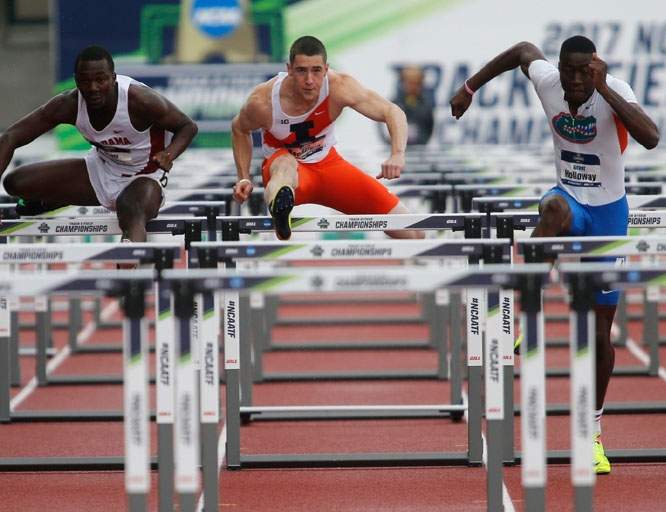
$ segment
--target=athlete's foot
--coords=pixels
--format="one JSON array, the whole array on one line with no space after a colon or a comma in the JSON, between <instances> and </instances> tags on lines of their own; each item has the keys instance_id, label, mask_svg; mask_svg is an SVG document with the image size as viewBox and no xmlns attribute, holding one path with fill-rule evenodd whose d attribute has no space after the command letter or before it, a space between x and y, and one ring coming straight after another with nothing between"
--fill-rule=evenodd
<instances>
[{"instance_id":1,"label":"athlete's foot","mask_svg":"<svg viewBox=\"0 0 666 512\"><path fill-rule=\"evenodd\" d=\"M523 335L522 333L515 339L514 344L514 354L516 355L520 355L520 347L522 343L523 339Z\"/></svg>"},{"instance_id":2,"label":"athlete's foot","mask_svg":"<svg viewBox=\"0 0 666 512\"><path fill-rule=\"evenodd\" d=\"M600 434L596 434L594 437L593 453L594 455L594 470L596 474L609 474L611 471L611 466L608 459L605 454L603 446L601 442Z\"/></svg>"},{"instance_id":3,"label":"athlete's foot","mask_svg":"<svg viewBox=\"0 0 666 512\"><path fill-rule=\"evenodd\" d=\"M279 189L270 205L269 210L273 219L276 236L281 240L289 240L291 236L291 221L290 214L294 204L294 192L289 186L284 186Z\"/></svg>"},{"instance_id":4,"label":"athlete's foot","mask_svg":"<svg viewBox=\"0 0 666 512\"><path fill-rule=\"evenodd\" d=\"M16 213L20 216L36 216L51 210L43 201L39 200L30 200L18 199L16 207Z\"/></svg>"}]
</instances>

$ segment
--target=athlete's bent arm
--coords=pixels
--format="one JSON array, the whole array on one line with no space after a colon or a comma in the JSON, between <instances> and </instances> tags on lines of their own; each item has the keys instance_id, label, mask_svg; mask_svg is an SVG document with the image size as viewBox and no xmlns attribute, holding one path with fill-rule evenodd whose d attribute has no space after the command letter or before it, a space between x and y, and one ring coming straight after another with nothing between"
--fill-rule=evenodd
<instances>
[{"instance_id":1,"label":"athlete's bent arm","mask_svg":"<svg viewBox=\"0 0 666 512\"><path fill-rule=\"evenodd\" d=\"M251 132L266 126L265 118L266 110L260 91L254 90L239 112L232 120L232 149L237 172L238 180L234 188L234 198L241 203L248 199L252 191L253 187L250 177L250 169L253 146Z\"/></svg>"},{"instance_id":2,"label":"athlete's bent arm","mask_svg":"<svg viewBox=\"0 0 666 512\"><path fill-rule=\"evenodd\" d=\"M348 106L372 120L385 123L387 126L391 141L391 157L383 163L381 173L375 177L379 178L383 177L389 179L398 178L405 164L404 156L407 139L407 122L405 113L398 106L384 98L375 92L362 86L359 82L350 76L340 74L340 85L337 96L342 106Z\"/></svg>"},{"instance_id":3,"label":"athlete's bent arm","mask_svg":"<svg viewBox=\"0 0 666 512\"><path fill-rule=\"evenodd\" d=\"M129 99L131 103L132 111L149 125L157 127L173 133L172 140L166 148L153 156L153 160L164 170L168 171L173 167L173 162L189 145L198 132L198 127L191 119L168 100L150 88L141 86L136 87L130 86Z\"/></svg>"},{"instance_id":4,"label":"athlete's bent arm","mask_svg":"<svg viewBox=\"0 0 666 512\"><path fill-rule=\"evenodd\" d=\"M46 103L13 124L0 136L0 176L4 173L12 158L15 150L31 142L41 135L51 130L59 124L74 124L76 120L77 106L76 98L70 91L56 96Z\"/></svg>"},{"instance_id":5,"label":"athlete's bent arm","mask_svg":"<svg viewBox=\"0 0 666 512\"><path fill-rule=\"evenodd\" d=\"M608 86L606 81L607 69L606 63L598 57L595 52L589 65L592 71L595 87L599 93L613 109L629 132L633 138L647 149L653 149L659 142L660 134L656 125L638 104L628 102L619 94Z\"/></svg>"},{"instance_id":6,"label":"athlete's bent arm","mask_svg":"<svg viewBox=\"0 0 666 512\"><path fill-rule=\"evenodd\" d=\"M498 55L480 69L477 73L473 75L466 81L467 85L472 91L476 91L485 84L497 76L505 72L516 68L520 66L524 74L527 76L530 63L536 60L545 60L545 57L540 49L530 42L523 41L509 48ZM473 98L466 90L463 85L451 99L450 103L453 116L458 119L462 116L469 107Z\"/></svg>"}]
</instances>

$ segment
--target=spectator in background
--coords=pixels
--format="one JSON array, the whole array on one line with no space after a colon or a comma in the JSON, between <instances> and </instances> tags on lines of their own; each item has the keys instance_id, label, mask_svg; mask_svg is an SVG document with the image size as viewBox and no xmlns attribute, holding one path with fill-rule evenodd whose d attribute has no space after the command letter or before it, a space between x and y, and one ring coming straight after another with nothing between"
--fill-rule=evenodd
<instances>
[{"instance_id":1,"label":"spectator in background","mask_svg":"<svg viewBox=\"0 0 666 512\"><path fill-rule=\"evenodd\" d=\"M408 145L426 145L432 135L434 124L434 110L435 106L432 91L424 87L424 70L418 65L408 65L401 69L397 95L393 101L406 113L408 125Z\"/></svg>"}]
</instances>

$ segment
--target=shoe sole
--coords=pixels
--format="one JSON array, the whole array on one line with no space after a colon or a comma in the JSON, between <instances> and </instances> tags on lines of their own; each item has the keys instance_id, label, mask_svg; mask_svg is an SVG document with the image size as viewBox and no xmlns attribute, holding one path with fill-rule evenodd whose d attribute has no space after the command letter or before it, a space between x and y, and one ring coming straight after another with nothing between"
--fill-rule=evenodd
<instances>
[{"instance_id":1,"label":"shoe sole","mask_svg":"<svg viewBox=\"0 0 666 512\"><path fill-rule=\"evenodd\" d=\"M279 189L271 204L270 212L273 218L276 236L281 240L288 240L291 235L290 214L294 204L294 194L290 187L284 186Z\"/></svg>"}]
</instances>

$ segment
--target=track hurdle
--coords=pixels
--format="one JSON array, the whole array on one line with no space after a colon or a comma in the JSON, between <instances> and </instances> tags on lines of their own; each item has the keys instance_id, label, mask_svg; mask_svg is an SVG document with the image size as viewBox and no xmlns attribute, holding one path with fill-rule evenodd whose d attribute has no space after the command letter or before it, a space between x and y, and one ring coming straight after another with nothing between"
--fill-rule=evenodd
<instances>
[{"instance_id":1,"label":"track hurdle","mask_svg":"<svg viewBox=\"0 0 666 512\"><path fill-rule=\"evenodd\" d=\"M393 290L400 288L423 290L441 287L518 287L524 276L547 276L549 265L526 265L519 269L503 265L489 265L479 269L473 268L449 272L446 277L434 276L432 270L358 269L304 271L266 274L257 271L245 275L210 270L166 271L164 277L173 290L176 283L187 295L188 301L193 301L194 294L206 291L225 290L246 293L257 289L265 293L343 291L357 290L364 291ZM467 456L462 454L413 454L408 457L398 454L338 454L266 456L258 455L241 457L239 440L240 430L239 380L238 376L240 351L236 340L226 339L225 352L227 379L227 463L230 468L251 467L319 467L333 464L337 466L453 464L464 464L468 462ZM490 341L489 357L486 361L486 386L494 386L495 392L487 392L492 399L486 401L486 413L491 421L500 422L489 429L489 446L497 446L489 454L489 486L492 490L489 501L501 504L502 449L497 434L501 432L502 404L502 388L495 348L500 343L496 339ZM179 329L183 336L189 336L189 329ZM183 315L192 309L188 307L183 309Z\"/></svg>"},{"instance_id":2,"label":"track hurdle","mask_svg":"<svg viewBox=\"0 0 666 512\"><path fill-rule=\"evenodd\" d=\"M125 384L124 390L125 430L125 455L122 462L112 457L97 458L83 462L78 458L22 458L0 459L0 470L22 471L31 470L38 466L43 470L60 470L75 467L99 470L125 468L125 488L128 495L128 507L131 512L146 511L148 493L150 485L150 471L148 411L147 328L145 321L145 292L152 286L154 279L153 271L142 270L130 272L109 272L53 273L46 275L11 273L0 273L0 289L5 296L13 297L43 295L51 293L101 293L122 297L122 306L125 316L123 325Z\"/></svg>"},{"instance_id":3,"label":"track hurdle","mask_svg":"<svg viewBox=\"0 0 666 512\"><path fill-rule=\"evenodd\" d=\"M542 289L533 282L528 293L534 299L524 303L521 322L526 338L521 346L524 374L521 383L521 420L523 432L522 473L522 482L525 489L526 510L534 511L545 510L546 461L564 463L571 462L571 474L575 492L574 501L575 510L580 512L593 510L593 492L596 476L593 469L593 431L595 384L595 362L594 291L604 289L611 289L651 284L660 285L666 281L666 266L652 266L630 265L621 267L600 263L565 263L560 266L560 278L569 288L572 295L571 310L571 365L572 371L571 408L571 428L572 444L570 453L547 453L545 449L545 397L543 393L545 386L543 328L543 320L539 298ZM607 450L607 455L614 463L625 462L636 462L639 456L645 461L665 460L666 450Z\"/></svg>"}]
</instances>

